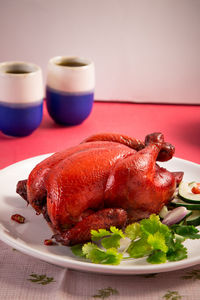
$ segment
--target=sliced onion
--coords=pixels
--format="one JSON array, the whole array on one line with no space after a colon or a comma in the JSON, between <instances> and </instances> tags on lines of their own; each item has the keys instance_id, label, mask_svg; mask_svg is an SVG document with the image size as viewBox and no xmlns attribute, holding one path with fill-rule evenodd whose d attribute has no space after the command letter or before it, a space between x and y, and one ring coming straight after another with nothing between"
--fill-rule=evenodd
<instances>
[{"instance_id":1,"label":"sliced onion","mask_svg":"<svg viewBox=\"0 0 200 300\"><path fill-rule=\"evenodd\" d=\"M169 213L167 206L163 206L163 207L160 212L159 214L160 218L164 219L167 214Z\"/></svg>"},{"instance_id":2,"label":"sliced onion","mask_svg":"<svg viewBox=\"0 0 200 300\"><path fill-rule=\"evenodd\" d=\"M174 209L169 212L164 218L162 222L164 224L169 226L175 224L179 222L187 215L189 211L184 207L178 207Z\"/></svg>"}]
</instances>

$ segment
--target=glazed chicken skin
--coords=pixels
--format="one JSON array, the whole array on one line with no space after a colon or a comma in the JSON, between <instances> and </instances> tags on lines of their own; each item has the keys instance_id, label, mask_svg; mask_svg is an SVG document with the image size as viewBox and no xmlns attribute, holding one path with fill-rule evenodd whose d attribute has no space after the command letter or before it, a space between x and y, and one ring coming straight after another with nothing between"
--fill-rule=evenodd
<instances>
[{"instance_id":1,"label":"glazed chicken skin","mask_svg":"<svg viewBox=\"0 0 200 300\"><path fill-rule=\"evenodd\" d=\"M152 133L145 138L145 142L119 134L100 134L89 137L80 144L69 149L54 154L37 165L32 171L27 180L20 181L17 186L17 192L35 209L38 214L42 213L55 234L55 238L64 245L72 245L89 241L91 237L90 233L91 229L109 228L115 226L120 228L130 223L147 217L153 213L159 213L163 206L171 200L177 185L181 180L184 173L180 172L171 173L157 164L155 160L166 161L174 155L174 147L164 141L162 133Z\"/></svg>"}]
</instances>

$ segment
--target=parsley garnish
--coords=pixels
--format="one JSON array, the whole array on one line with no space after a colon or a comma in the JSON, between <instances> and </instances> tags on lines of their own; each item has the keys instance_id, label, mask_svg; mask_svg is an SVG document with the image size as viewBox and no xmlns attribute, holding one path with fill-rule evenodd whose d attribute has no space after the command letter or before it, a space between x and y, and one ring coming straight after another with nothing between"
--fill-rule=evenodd
<instances>
[{"instance_id":1,"label":"parsley garnish","mask_svg":"<svg viewBox=\"0 0 200 300\"><path fill-rule=\"evenodd\" d=\"M82 248L82 250L86 257L94 263L109 264L114 265L118 265L123 257L123 255L116 250L118 249L112 248L108 248L110 249L103 250L93 243L86 243Z\"/></svg>"},{"instance_id":2,"label":"parsley garnish","mask_svg":"<svg viewBox=\"0 0 200 300\"><path fill-rule=\"evenodd\" d=\"M98 231L94 230L91 230L91 236L92 241L99 241L101 238L101 243L104 248L107 249L112 248L116 248L120 247L120 242L121 238L125 238L125 236L121 230L113 226L111 226L110 229L110 231L108 231L104 229L99 229Z\"/></svg>"},{"instance_id":3,"label":"parsley garnish","mask_svg":"<svg viewBox=\"0 0 200 300\"><path fill-rule=\"evenodd\" d=\"M107 264L116 265L120 264L122 259L133 258L139 258L146 257L147 262L154 264L160 264L169 261L176 261L184 259L187 257L187 250L183 243L186 239L199 239L200 235L196 227L189 225L174 225L169 227L161 222L158 215L153 214L147 219L143 219L142 221L131 224L127 226L124 233L112 225L109 230L103 229L95 230L91 230L91 238L92 242L86 243L83 245L78 245L71 247L72 251L75 255L89 259L93 263ZM121 241L125 239L129 241L128 246L123 252L120 247Z\"/></svg>"}]
</instances>

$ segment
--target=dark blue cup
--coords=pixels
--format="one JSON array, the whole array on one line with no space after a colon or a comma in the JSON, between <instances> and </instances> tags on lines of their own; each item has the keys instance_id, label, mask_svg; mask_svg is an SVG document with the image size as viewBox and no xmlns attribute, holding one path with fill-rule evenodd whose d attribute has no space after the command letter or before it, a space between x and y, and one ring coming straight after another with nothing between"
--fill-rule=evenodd
<instances>
[{"instance_id":1,"label":"dark blue cup","mask_svg":"<svg viewBox=\"0 0 200 300\"><path fill-rule=\"evenodd\" d=\"M43 102L36 103L31 105L9 104L1 102L0 103L0 128L3 133L10 136L20 137L30 135L33 131L37 129L41 122L43 113Z\"/></svg>"},{"instance_id":2,"label":"dark blue cup","mask_svg":"<svg viewBox=\"0 0 200 300\"><path fill-rule=\"evenodd\" d=\"M59 124L66 125L77 125L83 122L90 114L92 110L94 98L94 64L89 60L77 57L54 57L49 61L48 68L47 80L46 95L46 99L47 109L49 114L54 121Z\"/></svg>"},{"instance_id":3,"label":"dark blue cup","mask_svg":"<svg viewBox=\"0 0 200 300\"><path fill-rule=\"evenodd\" d=\"M19 62L5 62L0 64L0 130L7 135L18 137L30 135L41 123L43 111L43 96L44 94L41 69L37 66L31 63Z\"/></svg>"},{"instance_id":4,"label":"dark blue cup","mask_svg":"<svg viewBox=\"0 0 200 300\"><path fill-rule=\"evenodd\" d=\"M94 96L94 92L82 93L72 93L60 92L53 89L47 86L46 91L46 102L48 111L50 116L54 119L56 123L64 125L76 125L82 123L90 114L92 109Z\"/></svg>"}]
</instances>

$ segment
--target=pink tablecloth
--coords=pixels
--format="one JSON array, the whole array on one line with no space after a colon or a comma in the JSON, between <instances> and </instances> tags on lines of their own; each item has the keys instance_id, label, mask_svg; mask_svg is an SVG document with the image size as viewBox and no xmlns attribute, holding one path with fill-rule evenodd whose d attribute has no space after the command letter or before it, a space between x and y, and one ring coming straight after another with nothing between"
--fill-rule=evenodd
<instances>
[{"instance_id":1,"label":"pink tablecloth","mask_svg":"<svg viewBox=\"0 0 200 300\"><path fill-rule=\"evenodd\" d=\"M157 274L124 276L93 274L70 270L55 266L23 254L0 241L0 299L16 299L25 300L30 299L51 300L73 299L109 299L113 300L144 299L153 300L160 299L179 300L177 299L199 300L200 296L199 282L200 278L200 265L177 271ZM41 126L31 136L23 138L11 138L0 133L0 168L3 168L15 162L37 155L54 152L78 143L89 135L99 132L119 132L142 139L148 133L156 131L163 132L167 140L176 146L176 156L193 162L200 163L200 106L164 105L112 103L95 103L92 113L88 119L81 125L73 127L62 127L55 125L44 110L44 116ZM34 276L39 280L33 283ZM47 278L48 284L42 284ZM40 274L45 276L39 278Z\"/></svg>"}]
</instances>

